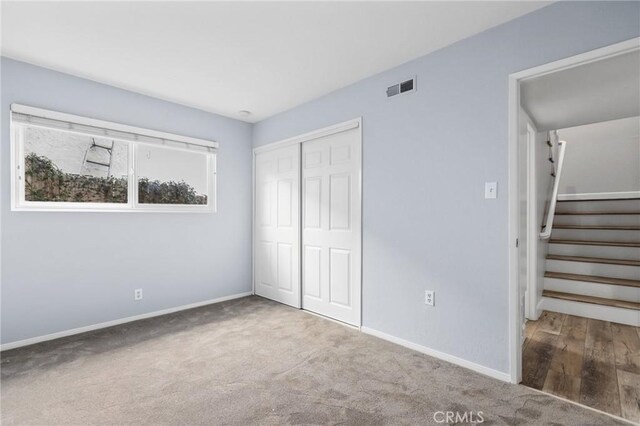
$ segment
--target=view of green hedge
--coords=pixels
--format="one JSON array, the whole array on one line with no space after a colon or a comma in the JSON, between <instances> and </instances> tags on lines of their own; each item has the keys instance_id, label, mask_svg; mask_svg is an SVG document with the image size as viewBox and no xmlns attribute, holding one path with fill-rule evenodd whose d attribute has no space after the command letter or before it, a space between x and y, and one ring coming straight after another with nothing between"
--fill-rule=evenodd
<instances>
[{"instance_id":1,"label":"view of green hedge","mask_svg":"<svg viewBox=\"0 0 640 426\"><path fill-rule=\"evenodd\" d=\"M66 173L59 169L51 160L46 157L30 153L25 158L25 201L75 202L127 203L128 193L128 181L126 177L117 178L112 176L104 177ZM207 196L198 194L193 187L183 181L177 182L172 181L164 182L141 177L138 182L138 189L139 203L152 204L183 204L190 205L207 203Z\"/></svg>"},{"instance_id":2,"label":"view of green hedge","mask_svg":"<svg viewBox=\"0 0 640 426\"><path fill-rule=\"evenodd\" d=\"M183 181L177 182L173 181L163 182L156 180L150 180L147 178L140 178L138 181L138 195L139 203L150 204L186 204L190 205L199 204L203 205L207 203L207 196L198 194L193 187Z\"/></svg>"},{"instance_id":3,"label":"view of green hedge","mask_svg":"<svg viewBox=\"0 0 640 426\"><path fill-rule=\"evenodd\" d=\"M102 178L91 176L67 173L60 170L51 160L46 157L30 153L25 158L25 201L71 202L127 203L128 192L127 187L127 178L106 177Z\"/></svg>"}]
</instances>

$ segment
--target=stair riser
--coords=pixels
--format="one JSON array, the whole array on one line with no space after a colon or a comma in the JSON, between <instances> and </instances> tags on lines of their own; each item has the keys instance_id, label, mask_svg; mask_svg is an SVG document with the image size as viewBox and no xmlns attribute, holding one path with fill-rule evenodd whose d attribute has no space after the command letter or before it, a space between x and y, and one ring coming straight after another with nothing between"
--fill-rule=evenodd
<instances>
[{"instance_id":1,"label":"stair riser","mask_svg":"<svg viewBox=\"0 0 640 426\"><path fill-rule=\"evenodd\" d=\"M544 278L544 289L549 290L568 293L590 296L618 300L622 300L634 302L640 302L640 288L628 287L596 283L550 278Z\"/></svg>"},{"instance_id":2,"label":"stair riser","mask_svg":"<svg viewBox=\"0 0 640 426\"><path fill-rule=\"evenodd\" d=\"M584 201L558 202L556 210L560 212L579 212L602 211L640 211L640 200L608 200L606 201Z\"/></svg>"},{"instance_id":3,"label":"stair riser","mask_svg":"<svg viewBox=\"0 0 640 426\"><path fill-rule=\"evenodd\" d=\"M568 261L563 261L548 259L546 261L546 271L555 272L560 272L584 275L598 276L625 279L640 280L640 267L635 266L617 265Z\"/></svg>"},{"instance_id":4,"label":"stair riser","mask_svg":"<svg viewBox=\"0 0 640 426\"><path fill-rule=\"evenodd\" d=\"M563 229L553 228L552 233L552 238L555 239L583 240L604 241L640 242L640 231L632 230L589 230L567 229Z\"/></svg>"},{"instance_id":5,"label":"stair riser","mask_svg":"<svg viewBox=\"0 0 640 426\"><path fill-rule=\"evenodd\" d=\"M599 257L604 258L621 259L636 260L640 259L640 248L636 247L620 247L600 246L578 245L556 244L548 244L548 250L549 254L565 255L572 256Z\"/></svg>"},{"instance_id":6,"label":"stair riser","mask_svg":"<svg viewBox=\"0 0 640 426\"><path fill-rule=\"evenodd\" d=\"M606 321L636 326L640 326L640 311L628 309L577 302L551 298L547 297L542 297L540 308L544 310Z\"/></svg>"},{"instance_id":7,"label":"stair riser","mask_svg":"<svg viewBox=\"0 0 640 426\"><path fill-rule=\"evenodd\" d=\"M555 215L553 226L560 225L582 225L613 226L621 226L625 225L636 226L640 226L640 215L590 215L586 216L574 215Z\"/></svg>"}]
</instances>

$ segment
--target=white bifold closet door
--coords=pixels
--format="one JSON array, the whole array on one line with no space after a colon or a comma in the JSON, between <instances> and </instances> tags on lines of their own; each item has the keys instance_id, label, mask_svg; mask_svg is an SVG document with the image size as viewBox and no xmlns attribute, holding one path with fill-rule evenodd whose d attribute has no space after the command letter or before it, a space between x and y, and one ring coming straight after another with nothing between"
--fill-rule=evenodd
<instances>
[{"instance_id":1,"label":"white bifold closet door","mask_svg":"<svg viewBox=\"0 0 640 426\"><path fill-rule=\"evenodd\" d=\"M256 190L254 223L255 229L254 251L255 259L255 294L295 307L300 307L300 167L300 144L291 146L260 153L255 156L255 192Z\"/></svg>"},{"instance_id":2,"label":"white bifold closet door","mask_svg":"<svg viewBox=\"0 0 640 426\"><path fill-rule=\"evenodd\" d=\"M302 143L302 308L354 325L360 325L361 285L361 255L360 138L360 130L355 128Z\"/></svg>"}]
</instances>

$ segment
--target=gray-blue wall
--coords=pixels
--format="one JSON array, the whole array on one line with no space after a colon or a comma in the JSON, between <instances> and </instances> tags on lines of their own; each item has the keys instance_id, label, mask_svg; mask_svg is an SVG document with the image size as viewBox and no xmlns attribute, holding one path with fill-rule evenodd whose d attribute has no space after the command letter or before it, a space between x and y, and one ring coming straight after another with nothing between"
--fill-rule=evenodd
<instances>
[{"instance_id":1,"label":"gray-blue wall","mask_svg":"<svg viewBox=\"0 0 640 426\"><path fill-rule=\"evenodd\" d=\"M640 35L640 2L568 2L557 3L458 43L258 123L253 130L254 147L356 117L363 116L363 322L365 326L504 372L508 371L508 342L507 163L508 74L632 38ZM390 99L385 99L385 87L413 75L418 76L417 93ZM498 181L498 200L483 199L484 181ZM436 308L426 307L423 302L425 289L436 290Z\"/></svg>"},{"instance_id":2,"label":"gray-blue wall","mask_svg":"<svg viewBox=\"0 0 640 426\"><path fill-rule=\"evenodd\" d=\"M2 305L2 343L6 343L195 302L251 291L251 125L241 122L16 61L2 57L1 67L2 187ZM214 214L137 213L76 213L10 212L9 111L11 102L179 134L218 141L218 212ZM135 288L143 288L144 300L134 303L133 292Z\"/></svg>"}]
</instances>

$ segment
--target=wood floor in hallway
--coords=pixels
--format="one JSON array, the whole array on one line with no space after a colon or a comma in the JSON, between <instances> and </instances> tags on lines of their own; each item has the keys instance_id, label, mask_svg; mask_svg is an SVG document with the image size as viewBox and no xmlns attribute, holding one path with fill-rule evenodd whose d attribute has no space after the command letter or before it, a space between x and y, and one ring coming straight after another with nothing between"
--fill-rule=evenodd
<instances>
[{"instance_id":1,"label":"wood floor in hallway","mask_svg":"<svg viewBox=\"0 0 640 426\"><path fill-rule=\"evenodd\" d=\"M537 321L527 321L523 349L523 361L522 384L546 392L616 415L635 422L640 422L640 328L631 326L545 311Z\"/></svg>"}]
</instances>

